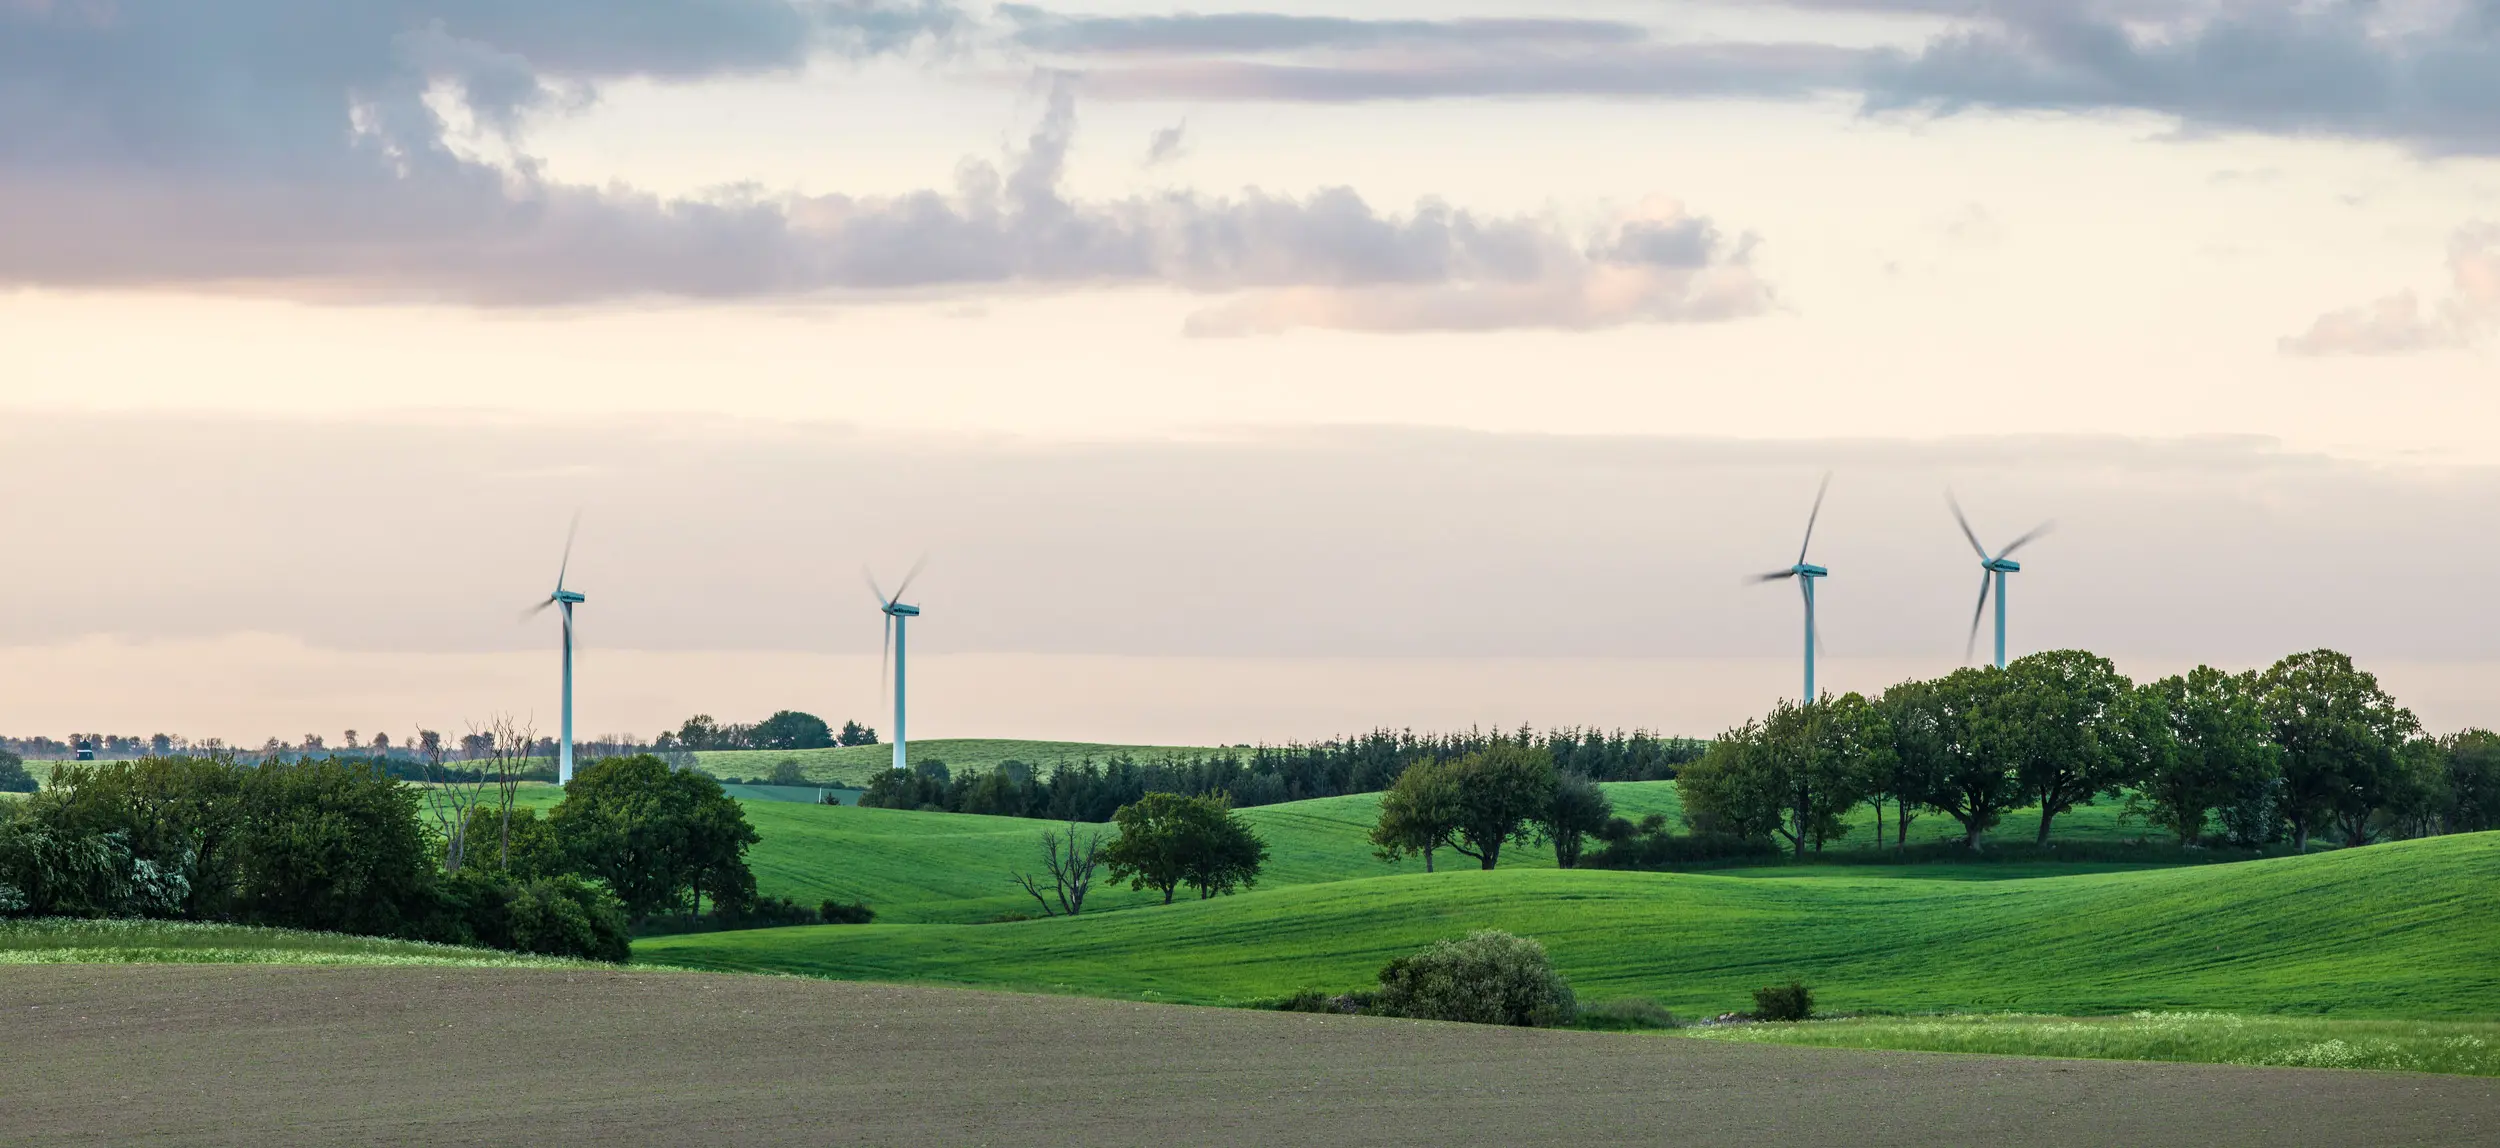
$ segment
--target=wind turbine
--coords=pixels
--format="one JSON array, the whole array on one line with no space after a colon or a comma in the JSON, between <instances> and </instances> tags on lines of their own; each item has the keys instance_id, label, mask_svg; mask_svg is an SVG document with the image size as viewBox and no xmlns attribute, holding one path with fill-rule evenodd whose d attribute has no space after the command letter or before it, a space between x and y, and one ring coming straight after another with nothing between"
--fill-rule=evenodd
<instances>
[{"instance_id":1,"label":"wind turbine","mask_svg":"<svg viewBox=\"0 0 2500 1148\"><path fill-rule=\"evenodd\" d=\"M885 659L881 663L881 679L884 665L890 662L895 706L892 768L899 772L907 767L906 704L906 631L908 619L922 614L917 606L902 603L901 598L919 571L921 563L916 562L892 596L887 595L864 569L863 574L885 617Z\"/></svg>"},{"instance_id":2,"label":"wind turbine","mask_svg":"<svg viewBox=\"0 0 2500 1148\"><path fill-rule=\"evenodd\" d=\"M1958 503L1948 491L1948 502L1962 531L1982 561L1983 578L1966 647L1966 661L1974 650L1979 627L1988 603L1992 580L1996 602L1995 625L1995 667L2002 670L2006 663L2006 575L2021 571L2021 565L2008 557L2016 550L2048 532L2054 522L2045 522L2019 537L1992 556L1980 542Z\"/></svg>"},{"instance_id":3,"label":"wind turbine","mask_svg":"<svg viewBox=\"0 0 2500 1148\"><path fill-rule=\"evenodd\" d=\"M1818 488L1797 561L1787 569L1757 576L1756 581L1768 582L1791 578L1798 578L1803 598L1805 624L1804 647L1804 704L1811 705L1815 700L1815 660L1820 641L1816 627L1814 579L1830 575L1826 568L1808 563L1806 559L1812 535L1831 477L1827 472Z\"/></svg>"},{"instance_id":4,"label":"wind turbine","mask_svg":"<svg viewBox=\"0 0 2500 1148\"><path fill-rule=\"evenodd\" d=\"M534 616L551 606L559 607L562 615L562 686L558 760L558 784L568 784L574 773L573 702L573 650L574 642L573 607L587 600L582 593L566 589L564 583L578 522L577 514L568 529L567 539L553 592L529 611L527 616Z\"/></svg>"}]
</instances>

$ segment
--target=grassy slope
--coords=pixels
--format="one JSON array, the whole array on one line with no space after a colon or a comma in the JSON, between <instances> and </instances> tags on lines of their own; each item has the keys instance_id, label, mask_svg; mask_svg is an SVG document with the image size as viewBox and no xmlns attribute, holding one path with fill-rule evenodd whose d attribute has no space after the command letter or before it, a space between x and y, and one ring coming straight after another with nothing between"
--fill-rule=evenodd
<instances>
[{"instance_id":1,"label":"grassy slope","mask_svg":"<svg viewBox=\"0 0 2500 1148\"><path fill-rule=\"evenodd\" d=\"M846 978L937 981L1219 1003L1275 997L1301 987L1360 988L1387 959L1472 928L1494 927L1540 938L1588 999L1643 995L1687 1016L1747 1007L1752 987L1796 975L1816 985L1821 1006L1838 1010L2012 1009L2076 1013L2186 1008L2395 1017L2500 1017L2500 881L2500 834L2479 834L2240 864L1987 882L1904 880L1763 881L1723 876L1512 870L1400 876L1300 886L1166 908L987 926L834 926L655 939L637 945L637 960L711 968L785 971Z\"/></svg>"},{"instance_id":2,"label":"grassy slope","mask_svg":"<svg viewBox=\"0 0 2500 1148\"><path fill-rule=\"evenodd\" d=\"M74 920L53 918L0 921L0 965L50 963L259 963L300 965L414 965L525 967L586 967L583 962L519 955L492 950L316 932L231 925L139 920Z\"/></svg>"},{"instance_id":3,"label":"grassy slope","mask_svg":"<svg viewBox=\"0 0 2500 1148\"><path fill-rule=\"evenodd\" d=\"M932 739L910 743L909 752L913 761L940 760L955 774L985 771L1010 758L1034 766L1046 775L1055 765L1091 759L1100 762L1123 752L1143 758L1164 753L1213 753L1218 747L1154 746L999 739ZM695 754L699 767L717 776L764 777L782 760L796 759L811 782L863 785L878 772L892 767L892 746L878 745L789 751L771 750L703 751Z\"/></svg>"},{"instance_id":4,"label":"grassy slope","mask_svg":"<svg viewBox=\"0 0 2500 1148\"><path fill-rule=\"evenodd\" d=\"M1681 1034L1715 1040L1836 1047L2300 1067L2352 1068L2500 1076L2500 1024L2485 1022L2382 1021L2307 1017L2252 1017L2225 1013L2142 1011L2123 1016L2080 1018L2010 1014L1909 1017L1865 1017L1792 1024L1756 1024L1692 1027Z\"/></svg>"}]
</instances>

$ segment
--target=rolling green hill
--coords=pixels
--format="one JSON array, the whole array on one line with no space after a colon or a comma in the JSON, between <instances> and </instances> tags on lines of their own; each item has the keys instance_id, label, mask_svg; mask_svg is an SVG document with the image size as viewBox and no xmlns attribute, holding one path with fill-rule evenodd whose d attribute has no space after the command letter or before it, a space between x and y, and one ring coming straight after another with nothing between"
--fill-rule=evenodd
<instances>
[{"instance_id":1,"label":"rolling green hill","mask_svg":"<svg viewBox=\"0 0 2500 1148\"><path fill-rule=\"evenodd\" d=\"M1686 1016L1745 1007L1752 987L1797 975L1816 985L1822 1007L1840 1010L1998 1010L2097 1013L2143 1008L2189 1008L2388 1017L2500 1018L2500 834L2477 834L2238 864L1981 882L1918 879L1766 881L1727 876L1515 869L1417 874L1294 885L1206 902L1006 924L830 926L660 938L636 943L638 962L862 979L928 981L1210 1003L1240 1003L1305 988L1362 988L1388 959L1473 928L1496 927L1543 940L1586 999L1645 995Z\"/></svg>"}]
</instances>

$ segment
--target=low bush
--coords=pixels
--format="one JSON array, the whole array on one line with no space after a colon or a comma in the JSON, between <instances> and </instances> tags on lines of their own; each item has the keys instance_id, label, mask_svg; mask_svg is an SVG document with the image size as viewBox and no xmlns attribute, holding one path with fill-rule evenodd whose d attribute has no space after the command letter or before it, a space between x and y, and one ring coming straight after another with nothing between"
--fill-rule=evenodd
<instances>
[{"instance_id":1,"label":"low bush","mask_svg":"<svg viewBox=\"0 0 2500 1148\"><path fill-rule=\"evenodd\" d=\"M818 913L825 924L862 924L871 923L875 916L874 911L862 901L846 903L826 899L821 905Z\"/></svg>"},{"instance_id":2,"label":"low bush","mask_svg":"<svg viewBox=\"0 0 2500 1148\"><path fill-rule=\"evenodd\" d=\"M1323 1014L1356 1015L1372 1012L1378 995L1370 992L1330 994L1318 989L1303 989L1275 1004L1277 1011Z\"/></svg>"},{"instance_id":3,"label":"low bush","mask_svg":"<svg viewBox=\"0 0 2500 1148\"><path fill-rule=\"evenodd\" d=\"M1599 835L1604 844L1581 860L1581 867L1620 870L1662 870L1738 864L1778 863L1784 855L1774 842L1720 833L1673 834L1666 829L1663 817L1654 814L1635 825L1617 817Z\"/></svg>"},{"instance_id":4,"label":"low bush","mask_svg":"<svg viewBox=\"0 0 2500 1148\"><path fill-rule=\"evenodd\" d=\"M1654 1001L1644 998L1623 998L1599 1003L1582 1009L1576 1022L1577 1027L1611 1031L1663 1030L1681 1027L1674 1015Z\"/></svg>"},{"instance_id":5,"label":"low bush","mask_svg":"<svg viewBox=\"0 0 2500 1148\"><path fill-rule=\"evenodd\" d=\"M1760 1021L1781 1022L1794 1022L1810 1019L1813 1009L1813 998L1810 989L1801 982L1792 979L1788 984L1758 988L1754 991L1755 1007L1753 1018Z\"/></svg>"},{"instance_id":6,"label":"low bush","mask_svg":"<svg viewBox=\"0 0 2500 1148\"><path fill-rule=\"evenodd\" d=\"M20 755L0 749L0 792L33 793L40 788L36 780L25 767Z\"/></svg>"},{"instance_id":7,"label":"low bush","mask_svg":"<svg viewBox=\"0 0 2500 1148\"><path fill-rule=\"evenodd\" d=\"M623 963L629 955L629 926L621 903L603 886L564 874L517 881L505 875L464 871L447 877L439 888L442 907L426 939L449 943L486 946L507 951Z\"/></svg>"},{"instance_id":8,"label":"low bush","mask_svg":"<svg viewBox=\"0 0 2500 1148\"><path fill-rule=\"evenodd\" d=\"M1578 1011L1570 985L1556 972L1541 942L1494 930L1482 930L1457 940L1444 940L1414 955L1393 960L1380 972L1381 989L1372 1007L1378 1014L1411 1018L1536 1027L1570 1024Z\"/></svg>"}]
</instances>

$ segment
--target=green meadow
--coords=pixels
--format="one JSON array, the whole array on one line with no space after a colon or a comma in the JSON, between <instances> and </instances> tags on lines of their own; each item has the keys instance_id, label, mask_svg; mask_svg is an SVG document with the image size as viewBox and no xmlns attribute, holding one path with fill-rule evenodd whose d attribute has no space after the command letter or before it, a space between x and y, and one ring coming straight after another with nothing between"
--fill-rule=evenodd
<instances>
[{"instance_id":1,"label":"green meadow","mask_svg":"<svg viewBox=\"0 0 2500 1148\"><path fill-rule=\"evenodd\" d=\"M203 923L123 919L85 920L37 918L0 921L0 965L79 963L123 964L137 963L515 967L595 967L586 962L521 955L496 950L287 929Z\"/></svg>"},{"instance_id":2,"label":"green meadow","mask_svg":"<svg viewBox=\"0 0 2500 1148\"><path fill-rule=\"evenodd\" d=\"M2500 1022L2384 1021L2177 1011L2141 1011L2125 1015L2081 1018L2020 1014L1995 1014L1849 1018L1780 1025L1712 1025L1681 1030L1683 1034L1707 1039L1832 1047L2230 1064L2276 1067L2345 1068L2500 1076Z\"/></svg>"}]
</instances>

